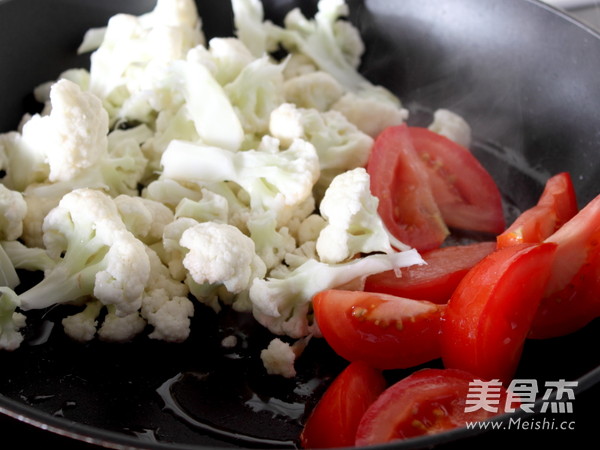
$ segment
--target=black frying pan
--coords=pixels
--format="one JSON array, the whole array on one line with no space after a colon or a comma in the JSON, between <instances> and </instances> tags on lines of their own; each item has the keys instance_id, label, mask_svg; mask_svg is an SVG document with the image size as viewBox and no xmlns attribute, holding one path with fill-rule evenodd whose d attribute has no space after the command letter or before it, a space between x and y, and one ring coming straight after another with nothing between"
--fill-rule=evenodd
<instances>
[{"instance_id":1,"label":"black frying pan","mask_svg":"<svg viewBox=\"0 0 600 450\"><path fill-rule=\"evenodd\" d=\"M360 28L368 49L364 59L364 72L374 83L381 83L399 95L412 114L412 121L424 120L435 109L443 106L463 115L473 127L476 153L494 176L513 211L531 206L537 199L547 175L570 170L582 205L600 192L598 153L600 141L600 82L600 38L594 32L544 4L531 0L350 0L351 20ZM312 343L299 363L299 378L290 381L265 376L257 352L271 338L248 317L202 311L195 320L190 341L176 346L142 339L122 346L95 342L85 345L70 342L53 323L61 315L52 309L31 317L27 343L14 353L0 353L0 411L9 417L0 422L9 436L24 431L15 419L43 428L69 438L117 448L179 449L205 447L293 447L303 420L329 382L345 364L322 343ZM144 13L155 6L152 0L0 0L0 133L15 128L22 113L33 108L31 89L70 67L86 65L87 57L75 57L75 50L88 27L103 26L114 12ZM566 338L527 342L517 377L541 380L577 379L579 405L588 404L600 378L600 353L593 351L600 336L600 323L596 322ZM389 448L419 448L458 442L461 449L474 442L523 442L526 434L455 432L393 444ZM199 1L205 33L209 36L230 34L233 21L229 1ZM278 22L286 11L299 3L307 14L315 9L315 1L266 0L267 15ZM218 343L235 328L239 327L240 347L225 351ZM570 434L565 439L576 444L581 434ZM582 427L589 416L574 415ZM543 434L527 435L540 442ZM562 434L552 434L549 439L556 442Z\"/></svg>"}]
</instances>

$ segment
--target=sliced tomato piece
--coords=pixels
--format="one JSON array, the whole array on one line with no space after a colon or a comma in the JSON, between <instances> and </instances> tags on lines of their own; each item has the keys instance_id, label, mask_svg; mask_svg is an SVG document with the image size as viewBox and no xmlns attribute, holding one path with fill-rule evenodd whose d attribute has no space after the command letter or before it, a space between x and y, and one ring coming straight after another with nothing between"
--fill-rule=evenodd
<instances>
[{"instance_id":1,"label":"sliced tomato piece","mask_svg":"<svg viewBox=\"0 0 600 450\"><path fill-rule=\"evenodd\" d=\"M509 247L495 251L470 270L460 283L449 301L443 323L441 345L443 362L446 367L464 370L484 379L499 379L505 382L510 381L518 365L524 344L548 281L557 245L552 243L526 244Z\"/></svg>"},{"instance_id":2,"label":"sliced tomato piece","mask_svg":"<svg viewBox=\"0 0 600 450\"><path fill-rule=\"evenodd\" d=\"M497 392L498 412L488 410L481 408L468 411L467 399L469 391L469 383L474 382L474 376L464 371L453 369L428 369L417 371L387 388L373 404L366 411L357 429L355 445L360 447L437 433L463 426L468 422L482 421L490 418L499 413L506 402L506 390L500 386Z\"/></svg>"},{"instance_id":3,"label":"sliced tomato piece","mask_svg":"<svg viewBox=\"0 0 600 450\"><path fill-rule=\"evenodd\" d=\"M497 238L498 248L525 243L538 243L549 237L578 212L577 200L571 177L566 171L549 178L537 204L533 207L525 211L502 233Z\"/></svg>"},{"instance_id":4,"label":"sliced tomato piece","mask_svg":"<svg viewBox=\"0 0 600 450\"><path fill-rule=\"evenodd\" d=\"M424 251L439 247L449 233L435 200L424 165L414 148L408 127L403 125L386 128L376 139L367 166L371 181L371 191L379 200L378 211L386 227L393 236L406 244L419 250Z\"/></svg>"},{"instance_id":5,"label":"sliced tomato piece","mask_svg":"<svg viewBox=\"0 0 600 450\"><path fill-rule=\"evenodd\" d=\"M413 300L380 293L372 293L359 291L327 290L316 295L313 299L315 318L322 335L335 352L349 361L364 361L378 369L395 369L412 367L440 357L439 341L441 325L441 318L446 306L424 301Z\"/></svg>"},{"instance_id":6,"label":"sliced tomato piece","mask_svg":"<svg viewBox=\"0 0 600 450\"><path fill-rule=\"evenodd\" d=\"M350 447L354 445L356 431L361 418L367 409L387 387L386 381L380 371L362 362L352 362L331 383L310 414L304 426L300 439L302 448L308 449Z\"/></svg>"},{"instance_id":7,"label":"sliced tomato piece","mask_svg":"<svg viewBox=\"0 0 600 450\"><path fill-rule=\"evenodd\" d=\"M570 220L546 240L558 245L550 279L545 293L532 324L529 338L546 338L562 336L578 330L595 318L600 316L600 255L600 195L590 202Z\"/></svg>"},{"instance_id":8,"label":"sliced tomato piece","mask_svg":"<svg viewBox=\"0 0 600 450\"><path fill-rule=\"evenodd\" d=\"M447 303L460 281L473 266L496 249L496 242L491 241L464 245L450 246L428 251L421 254L426 264L401 269L401 277L397 276L393 270L383 272L369 276L366 280L364 290L371 292L381 292L397 296L430 301L441 304Z\"/></svg>"},{"instance_id":9,"label":"sliced tomato piece","mask_svg":"<svg viewBox=\"0 0 600 450\"><path fill-rule=\"evenodd\" d=\"M436 202L447 225L453 228L497 234L502 232L505 228L505 222L501 194L493 178L472 153L468 149L445 137L426 128L416 127L409 127L410 137L415 149L426 167L429 177L429 182Z\"/></svg>"}]
</instances>

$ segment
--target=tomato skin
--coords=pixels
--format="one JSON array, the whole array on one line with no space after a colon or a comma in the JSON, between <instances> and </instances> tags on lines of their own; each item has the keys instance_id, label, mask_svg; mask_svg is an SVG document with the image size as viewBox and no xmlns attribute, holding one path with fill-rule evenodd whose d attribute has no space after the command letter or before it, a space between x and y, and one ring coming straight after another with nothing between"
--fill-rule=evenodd
<instances>
[{"instance_id":1,"label":"tomato skin","mask_svg":"<svg viewBox=\"0 0 600 450\"><path fill-rule=\"evenodd\" d=\"M498 248L525 243L534 243L541 242L550 236L575 215L578 211L577 199L571 177L568 172L562 172L548 179L538 202L535 206L525 211L502 233L497 238Z\"/></svg>"},{"instance_id":2,"label":"tomato skin","mask_svg":"<svg viewBox=\"0 0 600 450\"><path fill-rule=\"evenodd\" d=\"M418 127L409 127L410 137L416 151L419 155L429 175L429 182L436 202L447 225L453 228L497 234L502 232L505 228L505 221L501 194L493 178L472 153L468 149L445 137L426 128Z\"/></svg>"},{"instance_id":3,"label":"tomato skin","mask_svg":"<svg viewBox=\"0 0 600 450\"><path fill-rule=\"evenodd\" d=\"M546 240L558 245L550 279L545 293L532 324L529 337L538 339L562 336L578 330L595 318L600 316L600 260L600 195L592 200L572 218Z\"/></svg>"},{"instance_id":4,"label":"tomato skin","mask_svg":"<svg viewBox=\"0 0 600 450\"><path fill-rule=\"evenodd\" d=\"M337 354L348 361L363 361L379 369L395 369L413 367L440 357L440 334L442 319L446 306L424 301L415 300L392 296L386 294L339 290L332 289L321 292L313 298L313 304L315 319L324 338Z\"/></svg>"},{"instance_id":5,"label":"tomato skin","mask_svg":"<svg viewBox=\"0 0 600 450\"><path fill-rule=\"evenodd\" d=\"M378 211L385 225L391 234L404 243L420 251L424 251L439 247L448 235L449 231L436 204L423 163L416 152L412 143L408 127L404 124L386 128L375 140L367 166L367 170L371 179L371 191L379 200Z\"/></svg>"},{"instance_id":6,"label":"tomato skin","mask_svg":"<svg viewBox=\"0 0 600 450\"><path fill-rule=\"evenodd\" d=\"M397 277L394 271L387 271L372 275L366 278L364 290L371 292L380 292L401 297L430 301L434 303L443 304L447 303L460 281L471 268L484 257L496 249L496 243L491 241L465 245L444 247L424 252L421 255L427 264L409 267L401 269L401 277Z\"/></svg>"},{"instance_id":7,"label":"tomato skin","mask_svg":"<svg viewBox=\"0 0 600 450\"><path fill-rule=\"evenodd\" d=\"M557 246L553 243L516 245L495 251L476 265L463 279L450 300L443 320L441 345L442 357L445 367L464 370L484 379L499 379L505 382L509 382L518 365L525 341L548 281Z\"/></svg>"},{"instance_id":8,"label":"tomato skin","mask_svg":"<svg viewBox=\"0 0 600 450\"><path fill-rule=\"evenodd\" d=\"M467 395L469 391L469 384L475 377L467 372L455 369L433 369L427 368L415 372L386 389L366 411L357 429L355 446L364 446L386 443L395 440L433 434L459 427L465 426L466 422L485 420L497 414L480 408L471 412L465 412ZM504 405L506 400L506 389L500 388L500 405Z\"/></svg>"},{"instance_id":9,"label":"tomato skin","mask_svg":"<svg viewBox=\"0 0 600 450\"><path fill-rule=\"evenodd\" d=\"M353 446L357 427L365 411L379 396L387 388L387 383L381 372L362 362L352 362L332 382L308 417L300 437L301 447L307 449L345 447Z\"/></svg>"}]
</instances>

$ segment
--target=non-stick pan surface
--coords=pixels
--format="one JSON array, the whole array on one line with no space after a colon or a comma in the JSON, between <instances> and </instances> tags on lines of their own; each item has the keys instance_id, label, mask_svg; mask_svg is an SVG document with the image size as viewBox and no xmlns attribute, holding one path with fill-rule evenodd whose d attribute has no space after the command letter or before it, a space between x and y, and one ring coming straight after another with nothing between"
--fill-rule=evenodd
<instances>
[{"instance_id":1,"label":"non-stick pan surface","mask_svg":"<svg viewBox=\"0 0 600 450\"><path fill-rule=\"evenodd\" d=\"M534 0L350 0L351 20L361 29L367 48L362 70L373 82L383 84L396 93L411 111L411 121L426 120L434 108L449 108L464 116L472 126L475 142L474 151L495 178L506 199L509 218L535 202L548 175L563 171L571 171L581 205L600 193L599 162L600 134L600 81L600 38L596 33L550 7ZM190 341L175 346L143 339L127 344L77 344L66 339L55 322L61 313L51 309L31 318L27 341L18 351L0 354L0 412L57 433L103 445L169 449L199 447L294 447L305 416L343 363L322 343L311 344L299 363L299 376L294 381L265 376L257 351L271 338L248 317L198 311ZM103 25L115 12L143 13L154 8L151 0L0 0L0 132L14 129L23 113L33 107L31 92L36 85L55 78L63 69L86 65L88 58L74 55L86 29ZM596 322L566 338L527 342L517 377L538 380L579 380L578 396L584 396L600 379L600 353L594 350L600 337L600 323ZM208 37L231 34L231 8L228 1L199 1L199 9ZM393 448L414 448L473 438L474 432L460 431L389 445ZM267 0L264 5L268 16L277 22L293 6L300 4L307 13L314 11L315 1ZM239 346L228 350L220 345L222 337L236 332ZM496 433L495 441L509 435ZM576 443L578 434L567 437Z\"/></svg>"}]
</instances>

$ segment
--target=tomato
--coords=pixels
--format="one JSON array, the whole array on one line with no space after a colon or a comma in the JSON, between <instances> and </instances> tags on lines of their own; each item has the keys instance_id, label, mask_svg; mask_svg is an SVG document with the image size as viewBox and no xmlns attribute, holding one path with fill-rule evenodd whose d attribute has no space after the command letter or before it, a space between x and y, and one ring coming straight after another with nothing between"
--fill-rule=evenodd
<instances>
[{"instance_id":1,"label":"tomato","mask_svg":"<svg viewBox=\"0 0 600 450\"><path fill-rule=\"evenodd\" d=\"M472 405L467 405L467 396L469 392L469 383L475 379L470 373L454 369L428 369L417 371L397 382L385 390L373 404L366 411L358 426L355 445L364 446L385 443L394 440L433 434L464 426L467 422L482 421L492 417L498 413L480 408L466 413L465 409ZM499 387L498 410L506 404L506 389Z\"/></svg>"},{"instance_id":2,"label":"tomato","mask_svg":"<svg viewBox=\"0 0 600 450\"><path fill-rule=\"evenodd\" d=\"M557 244L556 256L552 269L552 274L545 293L532 325L529 338L545 338L561 336L576 331L600 315L600 299L598 295L600 291L600 195L590 202L570 220L545 241Z\"/></svg>"},{"instance_id":3,"label":"tomato","mask_svg":"<svg viewBox=\"0 0 600 450\"><path fill-rule=\"evenodd\" d=\"M498 248L524 243L534 243L541 242L551 235L578 212L577 200L571 177L566 171L552 177L548 180L537 204L533 207L523 212L504 232L497 237Z\"/></svg>"},{"instance_id":4,"label":"tomato","mask_svg":"<svg viewBox=\"0 0 600 450\"><path fill-rule=\"evenodd\" d=\"M371 181L371 191L379 200L378 211L386 227L394 237L417 250L424 251L439 247L449 233L433 195L424 166L413 146L408 128L405 124L386 128L376 139L367 166Z\"/></svg>"},{"instance_id":5,"label":"tomato","mask_svg":"<svg viewBox=\"0 0 600 450\"><path fill-rule=\"evenodd\" d=\"M410 127L410 137L415 149L426 167L429 177L429 182L436 202L447 225L453 228L497 234L502 232L505 228L504 214L501 195L497 186L491 175L468 149L445 137L426 128Z\"/></svg>"},{"instance_id":6,"label":"tomato","mask_svg":"<svg viewBox=\"0 0 600 450\"><path fill-rule=\"evenodd\" d=\"M363 361L379 369L394 369L412 367L440 357L439 339L441 324L441 318L446 306L424 301L413 300L380 293L371 293L359 291L327 290L316 295L313 299L313 305L316 322L324 338L337 354L350 361Z\"/></svg>"},{"instance_id":7,"label":"tomato","mask_svg":"<svg viewBox=\"0 0 600 450\"><path fill-rule=\"evenodd\" d=\"M496 249L496 242L482 242L472 244L443 247L420 254L427 264L423 265L417 265L401 269L401 277L396 276L394 270L382 272L366 278L364 290L372 292L381 292L397 296L430 301L441 304L447 303L456 287L467 271L483 258Z\"/></svg>"},{"instance_id":8,"label":"tomato","mask_svg":"<svg viewBox=\"0 0 600 450\"><path fill-rule=\"evenodd\" d=\"M557 246L551 243L517 245L495 251L472 268L462 280L448 303L443 323L441 345L442 359L446 367L465 370L484 379L500 379L507 383L514 373L519 362L525 340L547 284Z\"/></svg>"},{"instance_id":9,"label":"tomato","mask_svg":"<svg viewBox=\"0 0 600 450\"><path fill-rule=\"evenodd\" d=\"M387 387L387 383L381 372L362 362L352 362L332 382L308 417L300 437L302 447L307 449L316 448L350 447L354 445L356 430L361 418L367 409Z\"/></svg>"}]
</instances>

